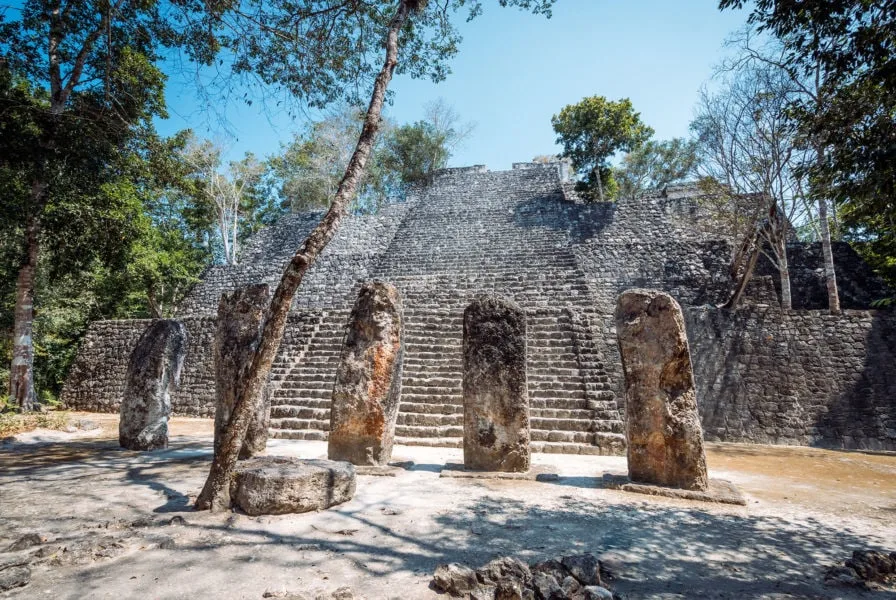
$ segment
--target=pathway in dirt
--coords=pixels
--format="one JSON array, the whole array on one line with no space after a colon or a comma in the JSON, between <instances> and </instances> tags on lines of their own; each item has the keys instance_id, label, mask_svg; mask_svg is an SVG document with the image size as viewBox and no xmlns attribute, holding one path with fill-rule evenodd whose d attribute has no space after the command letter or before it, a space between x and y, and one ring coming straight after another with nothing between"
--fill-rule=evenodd
<instances>
[{"instance_id":1,"label":"pathway in dirt","mask_svg":"<svg viewBox=\"0 0 896 600\"><path fill-rule=\"evenodd\" d=\"M896 456L785 447L709 444L708 459L711 477L728 479L744 490L749 505L738 507L643 496L601 488L604 473L625 473L625 458L535 454L532 462L562 477L552 482L439 478L442 465L462 460L459 449L395 447L394 458L414 461L414 466L391 477L360 476L354 500L322 513L251 518L237 513L213 514L192 512L190 505L209 469L212 427L208 419L174 419L169 450L140 453L118 449L115 415L74 415L100 424L98 429L79 433L32 432L0 446L0 550L31 531L43 536L43 557L33 569L31 584L1 596L12 598L261 598L265 592L295 592L311 598L347 585L365 599L440 598L428 587L436 564L458 561L476 567L497 556L512 554L530 562L567 553L590 551L603 557L617 576L609 585L628 598L859 598L869 593L823 584L823 568L862 548L896 549ZM325 443L272 441L269 453L313 458L326 454ZM876 592L871 598L896 598L893 592Z\"/></svg>"}]
</instances>

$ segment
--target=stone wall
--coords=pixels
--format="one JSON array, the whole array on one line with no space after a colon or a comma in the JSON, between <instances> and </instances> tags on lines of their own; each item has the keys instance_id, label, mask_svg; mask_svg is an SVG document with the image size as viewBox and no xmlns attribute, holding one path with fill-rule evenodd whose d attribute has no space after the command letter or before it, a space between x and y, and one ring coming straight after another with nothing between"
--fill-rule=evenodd
<instances>
[{"instance_id":1,"label":"stone wall","mask_svg":"<svg viewBox=\"0 0 896 600\"><path fill-rule=\"evenodd\" d=\"M124 390L124 381L131 352L140 336L153 321L143 320L99 321L92 323L80 346L78 355L69 373L61 398L67 408L100 412L117 412ZM189 317L182 319L187 330L187 354L178 387L171 397L173 413L180 415L211 417L214 413L214 388L215 384L213 354L215 323L212 317Z\"/></svg>"},{"instance_id":2,"label":"stone wall","mask_svg":"<svg viewBox=\"0 0 896 600\"><path fill-rule=\"evenodd\" d=\"M807 445L828 447L896 450L896 313L879 311L848 311L837 317L822 311L797 311L785 314L774 308L748 308L728 312L704 307L685 310L703 425L707 439L723 441Z\"/></svg>"}]
</instances>

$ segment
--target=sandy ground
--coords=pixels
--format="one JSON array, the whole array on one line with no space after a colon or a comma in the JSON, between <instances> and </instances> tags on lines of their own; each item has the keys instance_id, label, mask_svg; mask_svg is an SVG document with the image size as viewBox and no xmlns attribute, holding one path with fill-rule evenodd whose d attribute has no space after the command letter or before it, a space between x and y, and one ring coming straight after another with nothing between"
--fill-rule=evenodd
<instances>
[{"instance_id":1,"label":"sandy ground","mask_svg":"<svg viewBox=\"0 0 896 600\"><path fill-rule=\"evenodd\" d=\"M142 454L119 449L115 415L73 415L97 422L101 428L73 433L37 431L0 445L0 550L27 532L44 536L47 557L34 567L30 585L1 595L5 598L187 598L260 599L265 592L296 592L312 597L347 585L367 600L444 598L428 588L437 564L454 561L476 567L499 555L513 555L531 561L589 550L603 558L617 576L609 585L626 598L896 598L891 591L870 592L823 585L824 567L849 557L853 549L896 549L896 456L770 446L709 445L710 476L734 481L749 499L746 508L650 497L601 488L603 473L625 473L625 458L534 454L533 462L561 475L556 482L477 480L438 477L443 464L462 461L460 449L396 447L393 458L416 463L394 477L360 476L354 500L320 513L253 518L236 513L214 514L193 512L190 507L210 465L211 420L173 419L170 449ZM325 443L272 441L268 453L320 458L326 452Z\"/></svg>"}]
</instances>

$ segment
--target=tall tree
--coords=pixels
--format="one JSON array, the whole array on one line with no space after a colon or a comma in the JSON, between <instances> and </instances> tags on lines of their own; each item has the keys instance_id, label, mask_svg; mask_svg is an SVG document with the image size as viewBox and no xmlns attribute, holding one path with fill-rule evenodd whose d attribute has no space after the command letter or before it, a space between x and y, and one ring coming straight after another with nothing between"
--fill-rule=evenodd
<instances>
[{"instance_id":1,"label":"tall tree","mask_svg":"<svg viewBox=\"0 0 896 600\"><path fill-rule=\"evenodd\" d=\"M749 23L758 31L772 34L782 46L780 66L794 76L814 83L803 100L795 104L793 113L816 151L816 160L812 168L812 178L819 198L832 198L841 204L852 222L886 247L896 247L896 242L886 243L896 235L896 212L892 200L896 191L896 93L896 4L891 0L828 0L813 2L758 0L750 5ZM820 221L831 312L839 312L827 219L823 217ZM720 8L741 8L747 4L741 0L720 0ZM828 208L819 202L819 210L826 213Z\"/></svg>"},{"instance_id":2,"label":"tall tree","mask_svg":"<svg viewBox=\"0 0 896 600\"><path fill-rule=\"evenodd\" d=\"M54 243L55 233L72 235L73 225L53 230L50 222L66 213L58 209L59 205L86 207L88 200L101 198L95 193L103 181L116 175L114 164L130 136L157 115L164 114L163 75L153 64L159 59L161 42L173 43L178 39L158 2L127 0L25 0L18 10L0 15L0 66L7 70L13 86L27 84L26 99L19 93L16 99L29 111L28 152L16 155L3 154L7 165L15 167L28 190L6 201L17 204L16 214L21 232L20 262L18 267L10 392L14 403L26 410L35 407L33 330L36 283L42 248ZM181 16L189 13L188 3L179 3ZM74 215L97 215L95 211L83 210ZM58 204L63 198L80 200ZM203 37L192 41L201 45Z\"/></svg>"},{"instance_id":3,"label":"tall tree","mask_svg":"<svg viewBox=\"0 0 896 600\"><path fill-rule=\"evenodd\" d=\"M193 139L184 151L184 160L191 166L198 187L215 216L217 234L216 239L220 243L221 255L224 263L231 265L237 264L241 242L247 232L253 230L251 218L256 212L256 204L261 201L259 188L264 171L264 167L250 152L240 161L231 161L225 171L221 160L222 148L208 140L200 141Z\"/></svg>"},{"instance_id":4,"label":"tall tree","mask_svg":"<svg viewBox=\"0 0 896 600\"><path fill-rule=\"evenodd\" d=\"M219 451L215 454L206 484L196 501L196 508L217 510L230 508L229 483L252 415L258 405L274 359L278 351L293 298L308 268L335 234L363 176L374 145L388 86L395 71L441 79L448 72L444 61L456 52L458 37L451 24L449 7L457 9L467 3L474 17L482 7L478 1L445 4L423 0L401 0L361 3L302 1L264 2L258 0L248 17L240 4L229 17L239 21L239 36L229 41L237 55L236 66L258 73L261 80L282 86L304 102L326 104L346 92L345 82L371 71L369 44L374 43L386 55L375 77L361 135L327 212L289 262L266 310L258 347L240 377L234 408ZM501 5L514 5L549 14L553 0L500 0Z\"/></svg>"},{"instance_id":5,"label":"tall tree","mask_svg":"<svg viewBox=\"0 0 896 600\"><path fill-rule=\"evenodd\" d=\"M592 175L601 202L605 200L605 179L612 173L607 162L616 152L633 150L648 140L653 134L653 129L642 123L639 113L635 111L629 99L610 101L601 96L586 97L578 103L565 106L559 114L552 117L552 124L557 137L557 143L563 146L563 155L570 158L576 171L585 176Z\"/></svg>"},{"instance_id":6,"label":"tall tree","mask_svg":"<svg viewBox=\"0 0 896 600\"><path fill-rule=\"evenodd\" d=\"M799 132L788 115L793 96L800 93L788 77L775 68L762 65L744 65L726 78L720 91L715 94L703 92L691 127L697 137L701 161L700 171L706 178L703 184L709 186L706 206L713 210L717 222L734 225L729 232L738 243L731 270L736 280L735 293L743 291L743 281L751 277L754 252L763 252L779 270L783 309L791 309L790 278L786 242L794 233L792 227L806 224L811 221L810 196L804 167L812 158L812 150L801 148Z\"/></svg>"},{"instance_id":7,"label":"tall tree","mask_svg":"<svg viewBox=\"0 0 896 600\"><path fill-rule=\"evenodd\" d=\"M282 205L296 212L327 207L336 191L350 159L363 125L365 109L343 103L329 111L324 118L310 123L287 144L282 147L280 153L267 159L267 183ZM375 143L371 158L373 163L358 186L354 203L354 209L378 204L382 186L376 181L380 171L376 167L378 149L382 144L380 136ZM379 126L388 132L392 127L384 118Z\"/></svg>"},{"instance_id":8,"label":"tall tree","mask_svg":"<svg viewBox=\"0 0 896 600\"><path fill-rule=\"evenodd\" d=\"M634 198L638 193L648 189L658 188L682 181L693 175L698 161L696 142L679 138L666 141L657 141L651 140L635 148L624 156L619 167L614 170L614 176L619 185L619 193L625 197Z\"/></svg>"},{"instance_id":9,"label":"tall tree","mask_svg":"<svg viewBox=\"0 0 896 600\"><path fill-rule=\"evenodd\" d=\"M450 156L447 133L439 130L428 121L419 121L414 123L395 127L385 137L384 143L378 155L379 178L384 189L383 193L389 195L402 195L407 186L424 181L436 170L446 166Z\"/></svg>"}]
</instances>

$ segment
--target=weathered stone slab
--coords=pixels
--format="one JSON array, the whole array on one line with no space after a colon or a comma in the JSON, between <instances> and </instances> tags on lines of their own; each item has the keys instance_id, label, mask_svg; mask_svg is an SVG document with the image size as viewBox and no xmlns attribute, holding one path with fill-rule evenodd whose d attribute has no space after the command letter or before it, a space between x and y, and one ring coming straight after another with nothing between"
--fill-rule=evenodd
<instances>
[{"instance_id":1,"label":"weathered stone slab","mask_svg":"<svg viewBox=\"0 0 896 600\"><path fill-rule=\"evenodd\" d=\"M463 336L464 465L468 470L526 472L530 465L529 406L526 371L526 324L524 311L513 302L493 295L484 295L476 298L464 311Z\"/></svg>"},{"instance_id":2,"label":"weathered stone slab","mask_svg":"<svg viewBox=\"0 0 896 600\"><path fill-rule=\"evenodd\" d=\"M214 354L215 358L216 403L215 410L214 451L218 453L236 401L240 375L247 362L251 361L259 341L265 311L270 301L269 287L265 284L247 286L221 296L218 307ZM270 419L270 396L266 385L262 401L253 415L239 457L243 459L263 452L266 446Z\"/></svg>"},{"instance_id":3,"label":"weathered stone slab","mask_svg":"<svg viewBox=\"0 0 896 600\"><path fill-rule=\"evenodd\" d=\"M130 357L122 401L120 406L119 439L121 447L132 450L148 450L166 448L168 443L168 421L171 410L170 395L177 385L185 357L187 345L187 333L183 324L175 320L159 320L152 323L141 336Z\"/></svg>"},{"instance_id":4,"label":"weathered stone slab","mask_svg":"<svg viewBox=\"0 0 896 600\"><path fill-rule=\"evenodd\" d=\"M482 471L467 470L463 464L455 463L447 463L442 467L439 477L465 479L493 479L516 480L524 480L544 482L556 482L561 479L554 469L544 466L532 466L529 470L522 472Z\"/></svg>"},{"instance_id":5,"label":"weathered stone slab","mask_svg":"<svg viewBox=\"0 0 896 600\"><path fill-rule=\"evenodd\" d=\"M742 492L732 483L726 480L716 479L710 479L705 490L694 490L675 488L665 486L637 483L632 482L627 476L604 475L601 486L611 489L654 496L660 496L688 500L738 505L745 506L747 502Z\"/></svg>"},{"instance_id":6,"label":"weathered stone slab","mask_svg":"<svg viewBox=\"0 0 896 600\"><path fill-rule=\"evenodd\" d=\"M333 390L328 443L328 457L333 460L345 460L357 465L386 465L391 456L401 391L401 375L403 360L403 323L401 298L398 291L393 285L379 281L364 283L352 311Z\"/></svg>"},{"instance_id":7,"label":"weathered stone slab","mask_svg":"<svg viewBox=\"0 0 896 600\"><path fill-rule=\"evenodd\" d=\"M348 462L285 457L263 456L237 462L230 494L235 505L250 515L300 513L324 509L350 500L355 493L356 481L354 466Z\"/></svg>"},{"instance_id":8,"label":"weathered stone slab","mask_svg":"<svg viewBox=\"0 0 896 600\"><path fill-rule=\"evenodd\" d=\"M692 490L707 490L708 481L703 440L687 337L681 308L669 294L653 290L634 289L623 292L618 298L615 317L619 350L622 360L626 392L626 432L629 475L633 482L660 485Z\"/></svg>"}]
</instances>

